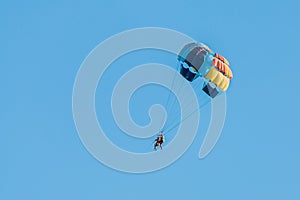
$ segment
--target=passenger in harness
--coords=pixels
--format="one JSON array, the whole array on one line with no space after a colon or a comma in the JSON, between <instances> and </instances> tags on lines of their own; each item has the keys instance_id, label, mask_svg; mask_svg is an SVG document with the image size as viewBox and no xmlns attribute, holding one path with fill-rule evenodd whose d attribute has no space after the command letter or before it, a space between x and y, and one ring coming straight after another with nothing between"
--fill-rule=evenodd
<instances>
[{"instance_id":1,"label":"passenger in harness","mask_svg":"<svg viewBox=\"0 0 300 200\"><path fill-rule=\"evenodd\" d=\"M162 145L164 142L165 141L164 136L162 133L162 131L156 139L155 138L154 150L156 151L157 150L157 146L159 146L162 151Z\"/></svg>"}]
</instances>

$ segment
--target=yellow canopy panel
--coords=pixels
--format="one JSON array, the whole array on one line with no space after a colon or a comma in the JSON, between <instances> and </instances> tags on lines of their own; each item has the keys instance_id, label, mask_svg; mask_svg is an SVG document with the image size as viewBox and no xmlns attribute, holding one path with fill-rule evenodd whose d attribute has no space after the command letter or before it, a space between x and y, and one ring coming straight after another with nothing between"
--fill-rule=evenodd
<instances>
[{"instance_id":1,"label":"yellow canopy panel","mask_svg":"<svg viewBox=\"0 0 300 200\"><path fill-rule=\"evenodd\" d=\"M225 72L226 76L230 78L231 80L233 76L231 69L227 66L229 65L225 65Z\"/></svg>"},{"instance_id":2,"label":"yellow canopy panel","mask_svg":"<svg viewBox=\"0 0 300 200\"><path fill-rule=\"evenodd\" d=\"M211 69L205 77L205 78L210 80L212 82L219 88L223 91L226 91L229 85L230 81L230 79L225 76L220 72L216 69L215 68L211 68Z\"/></svg>"}]
</instances>

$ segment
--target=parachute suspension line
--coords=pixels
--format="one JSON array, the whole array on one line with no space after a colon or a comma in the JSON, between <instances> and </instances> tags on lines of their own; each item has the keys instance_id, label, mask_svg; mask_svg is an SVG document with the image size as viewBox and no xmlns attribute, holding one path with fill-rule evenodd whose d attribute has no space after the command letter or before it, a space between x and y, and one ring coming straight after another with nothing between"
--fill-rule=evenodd
<instances>
[{"instance_id":1,"label":"parachute suspension line","mask_svg":"<svg viewBox=\"0 0 300 200\"><path fill-rule=\"evenodd\" d=\"M174 86L175 78L177 74L177 73L175 73L173 76L173 78L171 86L171 90L170 90L169 91L167 100L165 105L166 109L167 110L168 110L168 106L170 98L171 91L172 90ZM180 66L180 65L179 63L177 66L176 72L179 72L178 71ZM163 124L164 123L163 119L159 127L160 128L161 128ZM161 129L157 131L158 132L162 131L161 130ZM163 130L164 128L165 127L162 128Z\"/></svg>"},{"instance_id":2,"label":"parachute suspension line","mask_svg":"<svg viewBox=\"0 0 300 200\"><path fill-rule=\"evenodd\" d=\"M175 73L173 77L172 83L171 86L171 90L169 90L167 101L165 105L168 105L170 97L171 91L172 90L174 86L175 78L177 74ZM180 64L179 66L178 64L176 72L177 71L178 71Z\"/></svg>"},{"instance_id":3,"label":"parachute suspension line","mask_svg":"<svg viewBox=\"0 0 300 200\"><path fill-rule=\"evenodd\" d=\"M174 104L176 101L176 97L171 99L173 99L173 101L169 103L172 103L170 105L172 106L168 106L168 107L167 111L172 112L174 105ZM185 79L181 79L181 82L179 86L178 93L176 94L179 94L180 93L183 86L184 85L184 81L187 81ZM168 118L167 120L163 128L164 130L165 128L166 127L168 123Z\"/></svg>"},{"instance_id":4,"label":"parachute suspension line","mask_svg":"<svg viewBox=\"0 0 300 200\"><path fill-rule=\"evenodd\" d=\"M192 102L193 102L193 100L189 100L191 101L188 101L188 103L184 103L182 104L182 108L175 112L174 113L172 116L172 118L171 122L166 124L165 128L167 128L171 125L175 123L173 122L176 122L177 117L179 117L181 113L181 111L185 110L190 107ZM199 82L196 86L195 85L193 89L197 92L202 85L203 83L201 82L204 82L200 80L200 84ZM188 99L186 98L190 98L187 96L182 100L184 102Z\"/></svg>"},{"instance_id":5,"label":"parachute suspension line","mask_svg":"<svg viewBox=\"0 0 300 200\"><path fill-rule=\"evenodd\" d=\"M197 108L185 117L180 121L172 126L166 130L165 131L165 135L174 129L178 126L184 121L189 118L196 112L200 109L206 106L209 102L210 101L206 101L206 102L201 105L201 106Z\"/></svg>"},{"instance_id":6,"label":"parachute suspension line","mask_svg":"<svg viewBox=\"0 0 300 200\"><path fill-rule=\"evenodd\" d=\"M173 116L175 119L174 118L172 122L171 125L174 121L174 119L175 121L177 116L178 118L179 114L180 116L181 110L185 110L190 107L192 102L194 101L192 100L188 101L187 103L183 103L182 105L182 109L177 111L173 114ZM198 84L197 84L194 89L196 92L199 90L202 84L202 82ZM187 96L182 100L184 102L188 99L186 98L190 98Z\"/></svg>"},{"instance_id":7,"label":"parachute suspension line","mask_svg":"<svg viewBox=\"0 0 300 200\"><path fill-rule=\"evenodd\" d=\"M210 101L209 100L205 102L189 114L180 121L166 130L165 131L165 135L174 129L178 126L184 121L190 117L196 112L200 109L206 106Z\"/></svg>"},{"instance_id":8,"label":"parachute suspension line","mask_svg":"<svg viewBox=\"0 0 300 200\"><path fill-rule=\"evenodd\" d=\"M179 86L178 91L178 95L180 93L185 81L187 80L184 79L180 79L182 80ZM174 104L176 100L176 98L171 98L174 100L171 102L171 106L169 107L170 111L172 111Z\"/></svg>"}]
</instances>

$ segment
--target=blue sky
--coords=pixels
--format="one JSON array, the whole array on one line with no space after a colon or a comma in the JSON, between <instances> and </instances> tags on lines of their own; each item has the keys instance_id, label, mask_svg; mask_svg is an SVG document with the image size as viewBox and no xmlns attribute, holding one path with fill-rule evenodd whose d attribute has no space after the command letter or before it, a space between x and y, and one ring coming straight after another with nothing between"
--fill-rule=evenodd
<instances>
[{"instance_id":1,"label":"blue sky","mask_svg":"<svg viewBox=\"0 0 300 200\"><path fill-rule=\"evenodd\" d=\"M0 174L0 199L154 199L245 199L299 199L300 174L299 113L298 75L300 71L296 61L300 53L299 2L290 0L284 1L201 1L123 1L119 0L101 1L12 1L0 2L0 65L1 69L0 78L1 99L0 110L0 153L1 157ZM212 153L202 161L196 157L205 132L204 124L189 150L171 166L157 172L137 175L118 172L103 165L92 157L83 146L77 134L72 115L72 90L76 74L83 60L96 45L112 35L128 29L147 26L155 26L173 29L184 33L197 40L202 41L229 59L234 73L234 78L227 94L227 115L226 122L221 138ZM172 57L167 53L147 52L131 54L119 63L131 63L128 67L149 62L160 62L172 65ZM144 112L139 113L132 109L139 123L143 124L148 118L139 118ZM132 104L138 103L142 95L138 93ZM208 112L204 110L203 124L208 121L204 118ZM143 104L136 104L139 108L143 109ZM109 93L110 85L104 90Z\"/></svg>"}]
</instances>

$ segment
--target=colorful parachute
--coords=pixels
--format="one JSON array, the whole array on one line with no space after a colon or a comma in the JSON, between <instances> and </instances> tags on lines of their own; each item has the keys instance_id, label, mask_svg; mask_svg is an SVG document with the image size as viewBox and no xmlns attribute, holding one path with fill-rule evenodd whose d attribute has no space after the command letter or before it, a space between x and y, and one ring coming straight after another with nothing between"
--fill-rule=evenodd
<instances>
[{"instance_id":1,"label":"colorful parachute","mask_svg":"<svg viewBox=\"0 0 300 200\"><path fill-rule=\"evenodd\" d=\"M178 59L180 63L180 74L189 81L192 82L200 76L204 79L203 91L212 98L216 97L219 94L226 91L228 88L230 83L230 79L233 77L231 69L229 67L229 61L219 54L213 52L209 47L202 43L189 43L183 47L178 56Z\"/></svg>"}]
</instances>

